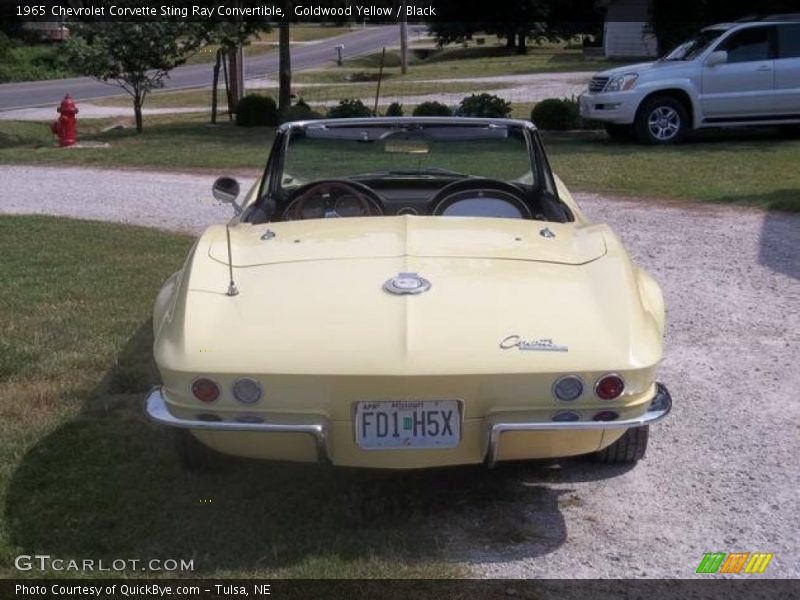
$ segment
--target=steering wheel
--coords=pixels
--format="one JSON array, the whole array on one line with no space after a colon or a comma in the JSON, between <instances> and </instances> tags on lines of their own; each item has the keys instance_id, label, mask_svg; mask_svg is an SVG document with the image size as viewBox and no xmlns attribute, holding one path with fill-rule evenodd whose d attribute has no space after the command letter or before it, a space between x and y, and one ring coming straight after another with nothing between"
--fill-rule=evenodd
<instances>
[{"instance_id":1,"label":"steering wheel","mask_svg":"<svg viewBox=\"0 0 800 600\"><path fill-rule=\"evenodd\" d=\"M295 198L284 211L283 220L299 220L321 218L359 217L375 215L383 215L382 203L378 195L364 184L343 180L327 180L308 184L298 189L295 193Z\"/></svg>"},{"instance_id":2,"label":"steering wheel","mask_svg":"<svg viewBox=\"0 0 800 600\"><path fill-rule=\"evenodd\" d=\"M499 180L480 178L471 178L456 181L446 185L437 192L430 202L432 216L442 216L451 205L464 200L486 196L487 199L494 199L503 201L515 207L523 218L533 218L532 212L521 190L513 185Z\"/></svg>"}]
</instances>

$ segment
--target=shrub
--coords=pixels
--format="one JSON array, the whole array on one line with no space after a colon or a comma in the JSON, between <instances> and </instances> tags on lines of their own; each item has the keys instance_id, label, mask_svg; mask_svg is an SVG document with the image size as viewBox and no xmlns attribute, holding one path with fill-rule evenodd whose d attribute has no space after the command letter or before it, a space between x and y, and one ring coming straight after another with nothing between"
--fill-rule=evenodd
<instances>
[{"instance_id":1,"label":"shrub","mask_svg":"<svg viewBox=\"0 0 800 600\"><path fill-rule=\"evenodd\" d=\"M570 98L556 99L547 99L536 104L531 113L531 119L540 129L561 130L578 129L582 130L601 129L604 125L600 121L585 119L580 116L579 101L575 96Z\"/></svg>"},{"instance_id":2,"label":"shrub","mask_svg":"<svg viewBox=\"0 0 800 600\"><path fill-rule=\"evenodd\" d=\"M251 94L242 98L236 106L236 125L247 127L258 126L274 126L278 124L279 120L278 110L276 102L271 97L255 94Z\"/></svg>"},{"instance_id":3,"label":"shrub","mask_svg":"<svg viewBox=\"0 0 800 600\"><path fill-rule=\"evenodd\" d=\"M544 100L536 104L532 110L531 115L531 120L538 128L546 130L567 130L580 128L581 119L577 102L573 102L569 100L552 98Z\"/></svg>"},{"instance_id":4,"label":"shrub","mask_svg":"<svg viewBox=\"0 0 800 600\"><path fill-rule=\"evenodd\" d=\"M401 117L404 113L402 104L396 102L392 102L387 108L386 112L386 116L393 117Z\"/></svg>"},{"instance_id":5,"label":"shrub","mask_svg":"<svg viewBox=\"0 0 800 600\"><path fill-rule=\"evenodd\" d=\"M358 71L349 74L345 76L345 80L351 82L371 82L376 81L380 78L380 74L375 72ZM383 76L386 78L387 74Z\"/></svg>"},{"instance_id":6,"label":"shrub","mask_svg":"<svg viewBox=\"0 0 800 600\"><path fill-rule=\"evenodd\" d=\"M314 110L300 97L296 103L290 107L284 116L283 122L292 121L313 120L322 118L322 115L318 112Z\"/></svg>"},{"instance_id":7,"label":"shrub","mask_svg":"<svg viewBox=\"0 0 800 600\"><path fill-rule=\"evenodd\" d=\"M416 106L413 111L413 116L452 116L452 110L444 104L434 101L427 101L429 102L424 102Z\"/></svg>"},{"instance_id":8,"label":"shrub","mask_svg":"<svg viewBox=\"0 0 800 600\"><path fill-rule=\"evenodd\" d=\"M511 104L502 98L497 96L485 93L474 94L464 98L459 105L459 112L460 116L476 117L503 118L508 116L511 111Z\"/></svg>"},{"instance_id":9,"label":"shrub","mask_svg":"<svg viewBox=\"0 0 800 600\"><path fill-rule=\"evenodd\" d=\"M372 116L372 111L358 99L351 98L340 100L339 104L329 109L328 114L328 118L355 118L368 117Z\"/></svg>"}]
</instances>

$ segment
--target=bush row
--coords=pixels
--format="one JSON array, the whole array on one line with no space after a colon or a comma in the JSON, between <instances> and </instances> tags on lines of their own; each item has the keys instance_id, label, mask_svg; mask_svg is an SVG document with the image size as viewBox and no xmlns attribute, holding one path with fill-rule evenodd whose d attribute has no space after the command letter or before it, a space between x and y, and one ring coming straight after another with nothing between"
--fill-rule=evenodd
<instances>
[{"instance_id":1,"label":"bush row","mask_svg":"<svg viewBox=\"0 0 800 600\"><path fill-rule=\"evenodd\" d=\"M436 101L424 102L416 106L412 112L412 116L453 116L499 118L507 117L511 111L511 104L499 96L483 93L465 97L455 109ZM567 99L547 99L536 104L531 113L531 119L539 128L547 130L596 129L600 124L582 118L579 113L578 101L574 97ZM280 118L276 102L268 96L253 94L243 97L236 108L236 124L243 126L275 126L279 124ZM326 115L329 118L362 118L374 116L372 110L359 99L348 98L329 108ZM288 110L283 121L306 120L322 118L322 114L314 110L302 98ZM403 105L393 101L385 111L385 116L404 116Z\"/></svg>"}]
</instances>

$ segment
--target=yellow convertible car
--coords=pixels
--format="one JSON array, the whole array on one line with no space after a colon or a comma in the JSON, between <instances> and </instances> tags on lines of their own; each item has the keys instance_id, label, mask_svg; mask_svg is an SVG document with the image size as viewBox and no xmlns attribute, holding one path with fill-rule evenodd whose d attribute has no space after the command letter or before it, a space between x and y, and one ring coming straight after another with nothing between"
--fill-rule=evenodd
<instances>
[{"instance_id":1,"label":"yellow convertible car","mask_svg":"<svg viewBox=\"0 0 800 600\"><path fill-rule=\"evenodd\" d=\"M150 419L176 429L179 453L187 467L203 467L216 452L244 457L296 461L327 461L335 465L402 469L595 454L604 463L631 463L645 456L649 424L666 417L673 403L666 388L656 380L664 330L664 305L659 285L631 259L609 226L589 223L560 180L551 171L535 126L526 121L459 118L373 118L292 122L279 128L262 177L239 203L239 183L224 176L214 183L214 197L232 204L237 215L226 225L210 226L196 242L181 270L166 280L154 307L154 355L164 384L149 393L144 406Z\"/></svg>"}]
</instances>

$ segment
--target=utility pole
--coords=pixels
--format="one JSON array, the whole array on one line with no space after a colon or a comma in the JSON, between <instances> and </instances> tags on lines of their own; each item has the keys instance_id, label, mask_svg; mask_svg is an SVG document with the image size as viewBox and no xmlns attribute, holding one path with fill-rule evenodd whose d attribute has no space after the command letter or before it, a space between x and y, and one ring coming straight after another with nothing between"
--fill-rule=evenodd
<instances>
[{"instance_id":1,"label":"utility pole","mask_svg":"<svg viewBox=\"0 0 800 600\"><path fill-rule=\"evenodd\" d=\"M406 75L407 71L408 45L408 33L406 9L405 4L405 0L401 0L401 10L400 33L400 47L401 73Z\"/></svg>"},{"instance_id":2,"label":"utility pole","mask_svg":"<svg viewBox=\"0 0 800 600\"><path fill-rule=\"evenodd\" d=\"M278 103L279 113L283 119L289 109L291 104L291 64L290 41L290 23L285 19L279 23L279 92Z\"/></svg>"},{"instance_id":3,"label":"utility pole","mask_svg":"<svg viewBox=\"0 0 800 600\"><path fill-rule=\"evenodd\" d=\"M231 81L231 98L235 107L244 95L244 55L243 46L239 46L229 54L229 70Z\"/></svg>"},{"instance_id":4,"label":"utility pole","mask_svg":"<svg viewBox=\"0 0 800 600\"><path fill-rule=\"evenodd\" d=\"M244 95L244 49L243 45L239 45L229 54L229 70L231 81L231 92L230 96L234 103L234 110ZM234 1L234 6L241 7L241 0Z\"/></svg>"}]
</instances>

